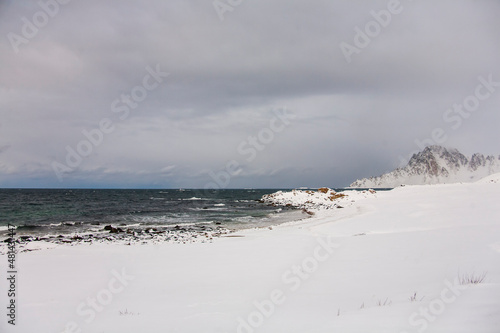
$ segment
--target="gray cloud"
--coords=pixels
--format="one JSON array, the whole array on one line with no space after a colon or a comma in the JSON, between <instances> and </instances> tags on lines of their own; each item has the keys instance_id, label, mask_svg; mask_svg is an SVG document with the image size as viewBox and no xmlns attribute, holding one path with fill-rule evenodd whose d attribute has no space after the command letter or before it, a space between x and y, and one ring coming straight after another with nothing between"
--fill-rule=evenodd
<instances>
[{"instance_id":1,"label":"gray cloud","mask_svg":"<svg viewBox=\"0 0 500 333\"><path fill-rule=\"evenodd\" d=\"M364 30L366 24L374 19L370 13L386 9L388 1L361 1L353 3L338 1L244 1L220 21L211 1L92 1L70 1L60 6L57 14L15 53L8 38L9 32L22 36L23 16L31 21L41 7L36 1L4 1L0 8L0 146L9 145L0 155L0 186L202 187L212 180L208 173L223 171L228 161L236 160L242 170L231 178L230 187L344 186L356 178L380 174L397 166L401 157L418 148L418 143L431 138L434 128L442 128L448 137L444 144L466 152L500 153L498 132L500 91L494 93L455 130L442 118L445 111L475 92L479 76L500 80L498 61L500 44L496 35L500 27L497 17L500 3L480 1L401 2L402 10L348 63L339 45L344 42L354 45L355 27ZM53 161L64 163L68 146L75 148L85 137L81 131L96 129L103 118L111 119L115 130L104 135L101 143L59 182L52 169ZM239 145L267 128L275 110L286 107L296 115L295 119L249 162L238 150ZM171 74L123 119L112 111L112 103L142 84L148 68L158 66Z\"/></svg>"}]
</instances>

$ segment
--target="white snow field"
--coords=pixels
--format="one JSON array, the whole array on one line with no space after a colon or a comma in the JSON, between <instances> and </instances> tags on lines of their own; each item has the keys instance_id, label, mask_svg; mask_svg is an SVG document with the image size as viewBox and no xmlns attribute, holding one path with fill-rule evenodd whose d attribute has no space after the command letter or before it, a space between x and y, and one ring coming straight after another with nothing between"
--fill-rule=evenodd
<instances>
[{"instance_id":1,"label":"white snow field","mask_svg":"<svg viewBox=\"0 0 500 333\"><path fill-rule=\"evenodd\" d=\"M248 230L217 239L212 243L127 245L109 244L46 247L42 244L34 245L45 249L19 253L15 327L7 323L7 256L0 256L0 295L3 311L0 332L90 332L94 333L129 332L235 332L368 333L439 332L500 333L500 185L497 174L477 183L440 185L407 186L384 192L357 194L348 192L348 197L339 198L342 208L307 207L317 211L313 218L267 229ZM312 195L299 195L311 200Z\"/></svg>"}]
</instances>

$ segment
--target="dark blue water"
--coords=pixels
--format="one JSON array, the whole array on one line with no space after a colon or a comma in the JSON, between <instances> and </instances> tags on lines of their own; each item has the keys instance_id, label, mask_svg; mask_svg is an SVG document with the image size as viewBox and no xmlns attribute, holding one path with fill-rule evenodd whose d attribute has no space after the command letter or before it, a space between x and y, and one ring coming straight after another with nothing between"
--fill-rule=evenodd
<instances>
[{"instance_id":1,"label":"dark blue water","mask_svg":"<svg viewBox=\"0 0 500 333\"><path fill-rule=\"evenodd\" d=\"M17 226L17 232L27 234L76 232L110 224L115 225L128 225L148 227L187 224L198 224L217 225L232 229L238 229L250 227L273 225L292 220L304 218L302 212L292 209L272 207L258 202L263 195L274 192L278 190L215 190L210 192L195 190L126 190L56 189L0 189L0 230L5 230L8 223Z\"/></svg>"}]
</instances>

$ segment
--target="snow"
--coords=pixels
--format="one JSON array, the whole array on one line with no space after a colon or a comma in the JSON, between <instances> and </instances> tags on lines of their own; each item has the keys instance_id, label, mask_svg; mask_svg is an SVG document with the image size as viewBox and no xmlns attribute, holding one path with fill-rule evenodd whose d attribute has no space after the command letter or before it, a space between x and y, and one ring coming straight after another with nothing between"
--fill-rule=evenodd
<instances>
[{"instance_id":1,"label":"snow","mask_svg":"<svg viewBox=\"0 0 500 333\"><path fill-rule=\"evenodd\" d=\"M328 188L322 188L317 191L309 190L294 190L287 192L279 191L275 193L263 196L263 201L271 204L301 208L314 211L341 208L352 205L353 203L376 194L375 190L355 191L356 190L337 192Z\"/></svg>"},{"instance_id":2,"label":"snow","mask_svg":"<svg viewBox=\"0 0 500 333\"><path fill-rule=\"evenodd\" d=\"M500 173L496 173L489 176L485 177L478 181L478 183L499 183L500 181Z\"/></svg>"},{"instance_id":3,"label":"snow","mask_svg":"<svg viewBox=\"0 0 500 333\"><path fill-rule=\"evenodd\" d=\"M27 243L24 249L28 251L33 251L37 250L50 249L56 248L58 245L53 243L41 241L33 241L28 243Z\"/></svg>"},{"instance_id":4,"label":"snow","mask_svg":"<svg viewBox=\"0 0 500 333\"><path fill-rule=\"evenodd\" d=\"M488 178L476 183L400 187L388 192L346 192L347 196L329 200L330 190L326 193L299 191L276 194L273 199L315 211L314 217L271 228L247 230L216 239L213 243L126 245L121 244L61 245L51 249L19 253L18 316L15 328L7 324L5 318L0 323L0 332L65 332L130 332L343 332L397 333L430 332L466 332L499 333L500 322L500 184ZM487 276L481 284L459 285L457 278L466 274L483 275ZM0 294L4 306L7 283L3 277L0 281ZM0 272L6 272L7 256L0 256ZM409 299L416 293L415 302Z\"/></svg>"}]
</instances>

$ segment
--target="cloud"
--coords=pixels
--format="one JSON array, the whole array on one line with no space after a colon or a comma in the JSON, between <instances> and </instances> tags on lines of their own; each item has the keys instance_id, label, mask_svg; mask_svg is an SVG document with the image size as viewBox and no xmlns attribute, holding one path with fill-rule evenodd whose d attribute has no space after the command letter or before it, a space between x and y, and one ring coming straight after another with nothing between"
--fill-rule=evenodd
<instances>
[{"instance_id":1,"label":"cloud","mask_svg":"<svg viewBox=\"0 0 500 333\"><path fill-rule=\"evenodd\" d=\"M228 161L237 160L243 171L231 178L231 187L269 187L322 185L345 186L356 178L380 174L398 165L399 157L419 148L416 143L429 138L434 128L443 128L447 136L446 145L470 152L497 153L500 92L495 93L456 130L443 120L444 111L474 92L479 77L491 75L500 82L498 33L500 25L495 15L500 5L495 2L441 1L437 3L401 1L402 10L348 63L340 47L341 42L353 44L357 27L363 30L374 18L372 13L387 9L387 1L356 2L330 1L244 1L220 21L211 1L101 1L91 0L83 2L73 1L59 7L59 12L15 53L7 35L11 33L22 35L23 17L32 22L34 15L42 9L36 1L3 2L0 8L0 105L0 144L8 143L9 149L2 151L3 166L0 170L0 186L109 186L202 187L212 180L208 172L224 170ZM109 118L115 127L79 166L67 174L60 184L51 167L54 161L64 163L68 146L74 148L85 138L81 131L96 129L103 118ZM285 106L297 116L290 126L275 135L250 163L238 151L238 145L268 126L274 111ZM171 74L123 119L112 111L112 103L142 83L149 67L158 66Z\"/></svg>"}]
</instances>

